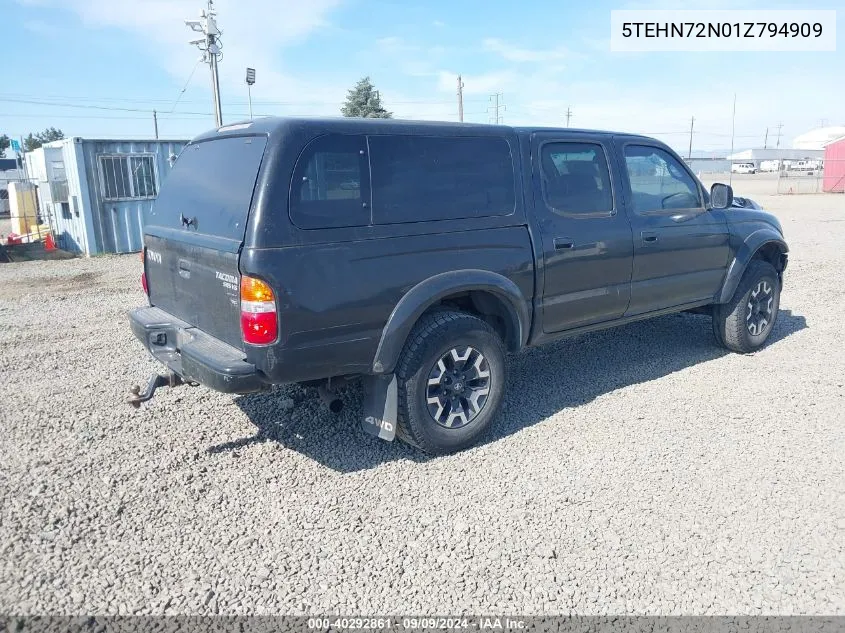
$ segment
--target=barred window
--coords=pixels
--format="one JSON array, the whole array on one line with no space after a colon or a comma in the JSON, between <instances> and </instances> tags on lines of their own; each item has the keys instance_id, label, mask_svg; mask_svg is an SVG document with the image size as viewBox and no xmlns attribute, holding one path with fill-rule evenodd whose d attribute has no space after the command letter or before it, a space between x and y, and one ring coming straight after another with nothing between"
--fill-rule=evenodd
<instances>
[{"instance_id":1,"label":"barred window","mask_svg":"<svg viewBox=\"0 0 845 633\"><path fill-rule=\"evenodd\" d=\"M107 200L121 200L154 198L157 194L157 186L155 174L153 155L104 155L99 157L100 174L103 197Z\"/></svg>"}]
</instances>

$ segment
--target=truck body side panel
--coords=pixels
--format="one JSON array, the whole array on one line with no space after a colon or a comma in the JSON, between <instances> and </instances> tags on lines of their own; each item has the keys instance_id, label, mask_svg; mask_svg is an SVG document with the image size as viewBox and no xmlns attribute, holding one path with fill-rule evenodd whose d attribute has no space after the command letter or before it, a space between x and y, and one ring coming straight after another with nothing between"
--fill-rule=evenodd
<instances>
[{"instance_id":1,"label":"truck body side panel","mask_svg":"<svg viewBox=\"0 0 845 633\"><path fill-rule=\"evenodd\" d=\"M497 273L513 281L529 302L533 294L534 270L530 239L525 225L482 230L468 230L436 235L411 235L386 239L359 240L330 244L243 250L240 265L242 274L260 274L277 291L280 335L278 343L269 348L247 348L247 358L274 382L317 379L329 376L370 372L381 335L393 310L405 294L420 282L445 272L464 269L479 269Z\"/></svg>"}]
</instances>

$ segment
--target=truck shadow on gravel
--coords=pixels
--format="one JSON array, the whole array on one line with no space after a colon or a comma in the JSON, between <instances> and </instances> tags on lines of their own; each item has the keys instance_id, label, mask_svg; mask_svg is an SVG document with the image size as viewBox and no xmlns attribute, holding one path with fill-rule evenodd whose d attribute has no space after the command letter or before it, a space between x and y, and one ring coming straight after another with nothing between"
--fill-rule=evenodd
<instances>
[{"instance_id":1,"label":"truck shadow on gravel","mask_svg":"<svg viewBox=\"0 0 845 633\"><path fill-rule=\"evenodd\" d=\"M709 316L676 314L569 339L509 357L509 380L502 411L493 428L479 444L495 442L544 420L561 411L586 404L600 396L631 385L655 380L696 365L719 358L731 353L717 346L713 338ZM256 427L256 434L207 448L209 454L229 453L259 443L274 442L300 453L337 472L345 473L369 469L389 461L406 460L420 463L433 459L399 441L387 443L365 434L360 426L361 406L361 387L353 382L344 393L345 409L337 415L328 412L314 390L295 386L285 386L266 393L238 397L234 401ZM804 317L782 309L768 345L773 345L808 326Z\"/></svg>"}]
</instances>

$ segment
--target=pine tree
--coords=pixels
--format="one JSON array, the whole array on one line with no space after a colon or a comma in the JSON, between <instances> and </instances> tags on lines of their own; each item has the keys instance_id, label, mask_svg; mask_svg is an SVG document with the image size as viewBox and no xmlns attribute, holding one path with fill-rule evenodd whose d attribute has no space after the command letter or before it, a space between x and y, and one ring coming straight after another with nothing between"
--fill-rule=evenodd
<instances>
[{"instance_id":1,"label":"pine tree","mask_svg":"<svg viewBox=\"0 0 845 633\"><path fill-rule=\"evenodd\" d=\"M381 103L380 96L370 80L369 75L358 81L354 87L348 91L346 102L341 108L342 116L347 117L376 118L392 118L392 113L385 110Z\"/></svg>"},{"instance_id":2,"label":"pine tree","mask_svg":"<svg viewBox=\"0 0 845 633\"><path fill-rule=\"evenodd\" d=\"M41 132L33 134L31 132L24 140L24 147L25 151L29 152L41 147L43 144L58 140L65 139L64 135L62 131L53 127L50 127Z\"/></svg>"}]
</instances>

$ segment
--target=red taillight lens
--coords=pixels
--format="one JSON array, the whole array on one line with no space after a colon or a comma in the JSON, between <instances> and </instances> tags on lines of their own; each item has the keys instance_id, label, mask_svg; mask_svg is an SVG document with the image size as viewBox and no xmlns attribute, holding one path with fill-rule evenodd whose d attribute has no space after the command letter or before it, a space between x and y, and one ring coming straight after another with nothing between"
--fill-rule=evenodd
<instances>
[{"instance_id":1,"label":"red taillight lens","mask_svg":"<svg viewBox=\"0 0 845 633\"><path fill-rule=\"evenodd\" d=\"M275 341L278 334L278 323L274 293L268 284L262 280L242 275L240 287L241 311L241 329L244 342L255 345L266 345Z\"/></svg>"},{"instance_id":2,"label":"red taillight lens","mask_svg":"<svg viewBox=\"0 0 845 633\"><path fill-rule=\"evenodd\" d=\"M141 283L145 294L149 296L149 290L145 272L145 269L141 276ZM143 246L140 252L140 256L142 263L142 269L146 268L145 267L145 258L146 248Z\"/></svg>"}]
</instances>

